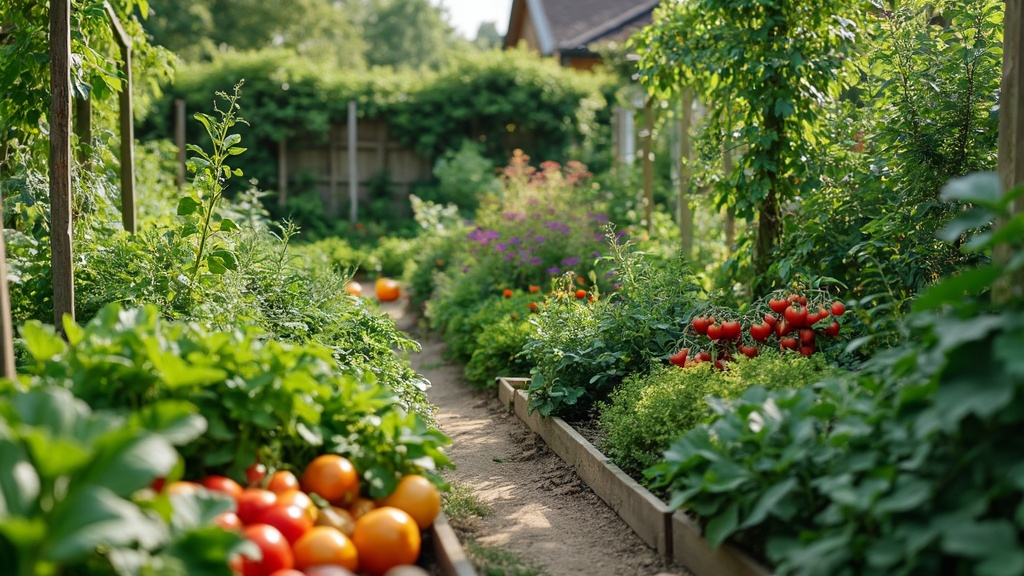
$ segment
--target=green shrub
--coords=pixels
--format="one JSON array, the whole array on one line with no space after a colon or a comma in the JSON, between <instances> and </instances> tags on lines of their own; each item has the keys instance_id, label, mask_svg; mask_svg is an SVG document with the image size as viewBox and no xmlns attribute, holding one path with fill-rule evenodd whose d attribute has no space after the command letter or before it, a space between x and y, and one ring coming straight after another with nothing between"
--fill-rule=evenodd
<instances>
[{"instance_id":1,"label":"green shrub","mask_svg":"<svg viewBox=\"0 0 1024 576\"><path fill-rule=\"evenodd\" d=\"M604 436L603 449L615 463L632 475L638 475L658 460L674 439L703 421L713 413L706 397L735 398L754 385L767 389L798 388L820 380L831 372L820 354L808 358L795 354L782 355L776 352L767 352L752 359L741 356L730 363L728 370L720 371L707 362L685 368L672 365L660 365L648 373L630 376L611 393L608 402L599 404L599 423Z\"/></svg>"},{"instance_id":2,"label":"green shrub","mask_svg":"<svg viewBox=\"0 0 1024 576\"><path fill-rule=\"evenodd\" d=\"M445 204L453 204L459 207L460 211L468 217L472 217L478 207L480 198L487 195L501 193L501 181L497 178L496 167L493 162L482 155L480 145L469 140L465 140L457 151L450 151L436 161L433 172L437 182L431 195L421 194L423 199Z\"/></svg>"},{"instance_id":3,"label":"green shrub","mask_svg":"<svg viewBox=\"0 0 1024 576\"><path fill-rule=\"evenodd\" d=\"M526 341L535 331L535 326L515 313L503 317L498 320L485 325L479 332L476 345L466 366L465 372L468 382L475 387L486 388L495 386L497 376L528 377L530 366L522 354Z\"/></svg>"}]
</instances>

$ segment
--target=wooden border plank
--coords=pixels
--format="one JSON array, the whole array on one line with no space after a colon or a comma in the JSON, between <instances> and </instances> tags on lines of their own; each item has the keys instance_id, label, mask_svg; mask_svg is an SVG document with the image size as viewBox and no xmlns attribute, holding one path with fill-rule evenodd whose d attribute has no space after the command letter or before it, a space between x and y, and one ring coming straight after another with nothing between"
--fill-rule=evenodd
<instances>
[{"instance_id":1,"label":"wooden border plank","mask_svg":"<svg viewBox=\"0 0 1024 576\"><path fill-rule=\"evenodd\" d=\"M430 528L437 565L445 576L477 576L476 571L463 549L454 531L449 524L445 515L440 513Z\"/></svg>"}]
</instances>

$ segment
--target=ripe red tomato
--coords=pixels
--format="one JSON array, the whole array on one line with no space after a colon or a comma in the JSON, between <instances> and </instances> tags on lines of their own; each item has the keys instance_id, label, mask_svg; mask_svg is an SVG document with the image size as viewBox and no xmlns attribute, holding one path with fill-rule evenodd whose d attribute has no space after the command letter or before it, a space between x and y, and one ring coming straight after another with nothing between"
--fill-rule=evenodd
<instances>
[{"instance_id":1,"label":"ripe red tomato","mask_svg":"<svg viewBox=\"0 0 1024 576\"><path fill-rule=\"evenodd\" d=\"M280 531L291 546L296 541L313 527L313 519L306 510L297 506L275 505L263 511L257 518L257 523L272 526Z\"/></svg>"},{"instance_id":2,"label":"ripe red tomato","mask_svg":"<svg viewBox=\"0 0 1024 576\"><path fill-rule=\"evenodd\" d=\"M829 336L835 336L839 333L840 327L839 323L837 321L833 321L825 330L825 333Z\"/></svg>"},{"instance_id":3,"label":"ripe red tomato","mask_svg":"<svg viewBox=\"0 0 1024 576\"><path fill-rule=\"evenodd\" d=\"M511 298L514 292L510 289L505 289L503 292L503 297L506 298Z\"/></svg>"},{"instance_id":4,"label":"ripe red tomato","mask_svg":"<svg viewBox=\"0 0 1024 576\"><path fill-rule=\"evenodd\" d=\"M299 481L295 474L286 470L277 470L271 477L266 488L277 495L287 491L294 490L298 490L300 487Z\"/></svg>"},{"instance_id":5,"label":"ripe red tomato","mask_svg":"<svg viewBox=\"0 0 1024 576\"><path fill-rule=\"evenodd\" d=\"M769 302L769 306L771 310L781 315L789 306L790 302L787 300L781 300L771 299Z\"/></svg>"},{"instance_id":6,"label":"ripe red tomato","mask_svg":"<svg viewBox=\"0 0 1024 576\"><path fill-rule=\"evenodd\" d=\"M784 338L780 340L780 344L782 348L793 350L797 350L799 345L797 339L793 338Z\"/></svg>"},{"instance_id":7,"label":"ripe red tomato","mask_svg":"<svg viewBox=\"0 0 1024 576\"><path fill-rule=\"evenodd\" d=\"M707 327L706 334L711 340L715 341L719 340L722 336L722 326L716 323L711 325Z\"/></svg>"},{"instance_id":8,"label":"ripe red tomato","mask_svg":"<svg viewBox=\"0 0 1024 576\"><path fill-rule=\"evenodd\" d=\"M793 328L787 321L783 321L775 325L775 332L777 336L781 338L783 336L788 335L792 330Z\"/></svg>"},{"instance_id":9,"label":"ripe red tomato","mask_svg":"<svg viewBox=\"0 0 1024 576\"><path fill-rule=\"evenodd\" d=\"M721 360L716 360L714 363L714 367L721 371L725 371L726 367L725 363Z\"/></svg>"},{"instance_id":10,"label":"ripe red tomato","mask_svg":"<svg viewBox=\"0 0 1024 576\"><path fill-rule=\"evenodd\" d=\"M784 315L786 322L794 327L799 328L806 326L806 321L808 313L806 307L794 305L785 309Z\"/></svg>"},{"instance_id":11,"label":"ripe red tomato","mask_svg":"<svg viewBox=\"0 0 1024 576\"><path fill-rule=\"evenodd\" d=\"M528 304L528 308L529 308L531 312L537 312L538 310L538 306L535 302L531 302L529 303Z\"/></svg>"},{"instance_id":12,"label":"ripe red tomato","mask_svg":"<svg viewBox=\"0 0 1024 576\"><path fill-rule=\"evenodd\" d=\"M758 350L755 346L750 346L741 345L739 348L740 352L749 358L755 358L758 354Z\"/></svg>"},{"instance_id":13,"label":"ripe red tomato","mask_svg":"<svg viewBox=\"0 0 1024 576\"><path fill-rule=\"evenodd\" d=\"M844 304L839 301L834 301L831 306L831 311L834 316L842 316L845 312L846 308Z\"/></svg>"},{"instance_id":14,"label":"ripe red tomato","mask_svg":"<svg viewBox=\"0 0 1024 576\"><path fill-rule=\"evenodd\" d=\"M226 530L233 531L242 530L243 524L235 512L224 512L214 517L214 523L222 528Z\"/></svg>"},{"instance_id":15,"label":"ripe red tomato","mask_svg":"<svg viewBox=\"0 0 1024 576\"><path fill-rule=\"evenodd\" d=\"M582 289L579 289L575 291L575 298L578 299L584 299L588 296L586 291Z\"/></svg>"},{"instance_id":16,"label":"ripe red tomato","mask_svg":"<svg viewBox=\"0 0 1024 576\"><path fill-rule=\"evenodd\" d=\"M811 313L809 312L806 318L806 326L811 327L821 319L820 315L817 313Z\"/></svg>"},{"instance_id":17,"label":"ripe red tomato","mask_svg":"<svg viewBox=\"0 0 1024 576\"><path fill-rule=\"evenodd\" d=\"M685 366L689 352L689 348L683 348L674 354L669 357L669 361L673 364L681 367Z\"/></svg>"},{"instance_id":18,"label":"ripe red tomato","mask_svg":"<svg viewBox=\"0 0 1024 576\"><path fill-rule=\"evenodd\" d=\"M201 481L202 485L209 490L225 493L236 499L241 493L243 489L237 482L230 478L223 476L215 476L208 476Z\"/></svg>"},{"instance_id":19,"label":"ripe red tomato","mask_svg":"<svg viewBox=\"0 0 1024 576\"><path fill-rule=\"evenodd\" d=\"M818 313L820 319L822 319L826 318L830 315L830 311L827 309L823 307L819 306Z\"/></svg>"},{"instance_id":20,"label":"ripe red tomato","mask_svg":"<svg viewBox=\"0 0 1024 576\"><path fill-rule=\"evenodd\" d=\"M255 523L263 511L273 506L277 500L277 495L267 490L256 488L248 488L243 490L237 499L237 509L236 513L243 523L247 525Z\"/></svg>"},{"instance_id":21,"label":"ripe red tomato","mask_svg":"<svg viewBox=\"0 0 1024 576\"><path fill-rule=\"evenodd\" d=\"M294 560L291 548L284 536L274 527L262 524L256 524L246 528L243 532L245 538L255 543L262 553L262 560L256 561L243 556L242 563L242 576L268 576L276 571L290 569L294 567Z\"/></svg>"},{"instance_id":22,"label":"ripe red tomato","mask_svg":"<svg viewBox=\"0 0 1024 576\"><path fill-rule=\"evenodd\" d=\"M706 335L708 328L712 321L707 318L701 317L697 317L693 319L691 323L693 327L698 334Z\"/></svg>"},{"instance_id":23,"label":"ripe red tomato","mask_svg":"<svg viewBox=\"0 0 1024 576\"><path fill-rule=\"evenodd\" d=\"M805 345L800 348L800 354L806 357L810 356L815 352L816 348L812 345Z\"/></svg>"},{"instance_id":24,"label":"ripe red tomato","mask_svg":"<svg viewBox=\"0 0 1024 576\"><path fill-rule=\"evenodd\" d=\"M742 329L740 323L737 321L725 321L721 323L722 337L730 340L737 339L741 336Z\"/></svg>"},{"instance_id":25,"label":"ripe red tomato","mask_svg":"<svg viewBox=\"0 0 1024 576\"><path fill-rule=\"evenodd\" d=\"M696 359L699 362L707 362L711 361L711 354L705 351L697 354Z\"/></svg>"},{"instance_id":26,"label":"ripe red tomato","mask_svg":"<svg viewBox=\"0 0 1024 576\"><path fill-rule=\"evenodd\" d=\"M815 340L815 330L808 328L802 328L799 333L799 337L801 342L806 345L812 345Z\"/></svg>"},{"instance_id":27,"label":"ripe red tomato","mask_svg":"<svg viewBox=\"0 0 1024 576\"><path fill-rule=\"evenodd\" d=\"M257 486L262 483L266 476L267 470L266 466L259 462L255 462L246 469L246 480L249 486Z\"/></svg>"},{"instance_id":28,"label":"ripe red tomato","mask_svg":"<svg viewBox=\"0 0 1024 576\"><path fill-rule=\"evenodd\" d=\"M759 342L765 342L772 332L772 328L768 323L757 325L752 325L750 328L750 333L753 339Z\"/></svg>"}]
</instances>

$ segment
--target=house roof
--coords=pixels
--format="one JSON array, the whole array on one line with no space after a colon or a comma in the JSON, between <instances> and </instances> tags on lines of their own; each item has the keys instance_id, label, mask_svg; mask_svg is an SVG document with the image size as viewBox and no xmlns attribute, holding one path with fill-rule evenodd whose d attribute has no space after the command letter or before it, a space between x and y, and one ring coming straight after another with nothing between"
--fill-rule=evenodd
<instances>
[{"instance_id":1,"label":"house roof","mask_svg":"<svg viewBox=\"0 0 1024 576\"><path fill-rule=\"evenodd\" d=\"M590 43L604 39L621 39L629 36L634 31L650 22L653 9L659 4L661 0L514 0L510 22L510 32L518 16L522 19L524 7L532 19L538 35L541 54L548 55L560 51L584 49ZM511 39L511 33L506 40Z\"/></svg>"}]
</instances>

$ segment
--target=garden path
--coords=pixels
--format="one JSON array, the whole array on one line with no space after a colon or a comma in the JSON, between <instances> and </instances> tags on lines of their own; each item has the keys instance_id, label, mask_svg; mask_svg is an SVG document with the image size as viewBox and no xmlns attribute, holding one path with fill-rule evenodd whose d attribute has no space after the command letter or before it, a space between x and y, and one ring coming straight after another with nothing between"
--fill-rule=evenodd
<instances>
[{"instance_id":1,"label":"garden path","mask_svg":"<svg viewBox=\"0 0 1024 576\"><path fill-rule=\"evenodd\" d=\"M444 474L448 480L469 486L491 514L456 527L462 539L471 538L481 544L497 546L538 567L551 576L648 576L665 573L686 574L683 568L667 563L656 552L641 541L621 519L582 482L573 470L547 448L543 441L499 404L494 390L478 391L465 384L463 366L443 360L444 343L434 335L421 329L419 315L396 303L382 307L395 319L398 327L422 344L421 352L410 354L411 366L433 383L427 397L439 408L437 425L454 440L449 454L457 468Z\"/></svg>"}]
</instances>

